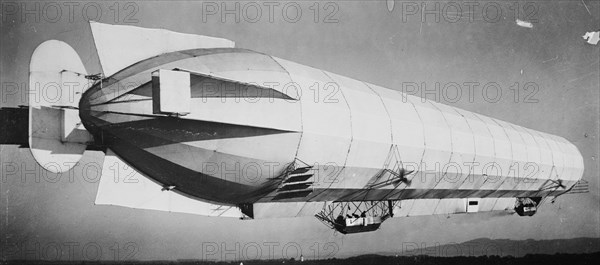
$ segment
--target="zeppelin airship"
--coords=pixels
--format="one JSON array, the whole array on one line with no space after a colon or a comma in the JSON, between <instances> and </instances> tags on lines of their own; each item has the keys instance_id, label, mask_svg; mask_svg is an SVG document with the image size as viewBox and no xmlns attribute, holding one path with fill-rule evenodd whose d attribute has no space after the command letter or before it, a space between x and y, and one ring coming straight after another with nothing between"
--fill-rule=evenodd
<instances>
[{"instance_id":1,"label":"zeppelin airship","mask_svg":"<svg viewBox=\"0 0 600 265\"><path fill-rule=\"evenodd\" d=\"M105 152L95 204L185 213L207 216L253 219L313 216L331 228L346 234L377 230L387 218L426 215L470 214L491 211L505 211L531 217L545 199L580 190L584 168L582 156L573 144L561 137L537 131L496 119L254 51L235 47L234 42L225 39L146 28L89 22L102 73L89 73L75 50L64 42L53 39L40 44L33 53L30 64L30 87L52 86L60 93L54 98L29 98L29 146L37 162L47 170L58 173L75 166L87 148L92 146Z\"/></svg>"}]
</instances>

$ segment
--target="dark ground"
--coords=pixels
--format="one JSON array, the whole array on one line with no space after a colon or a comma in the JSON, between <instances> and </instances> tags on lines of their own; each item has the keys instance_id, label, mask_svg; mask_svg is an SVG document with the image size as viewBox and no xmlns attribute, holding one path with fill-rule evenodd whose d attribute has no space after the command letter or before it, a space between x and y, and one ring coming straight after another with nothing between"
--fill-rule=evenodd
<instances>
[{"instance_id":1,"label":"dark ground","mask_svg":"<svg viewBox=\"0 0 600 265\"><path fill-rule=\"evenodd\" d=\"M557 264L596 264L600 257L600 252L585 254L566 254L544 255L527 255L521 258L517 258L510 256L505 257L493 256L467 257L442 257L420 256L396 257L373 255L366 255L343 259L312 260L308 261L282 260L250 261L243 262L244 265L255 264L303 264L307 265L318 264L359 264L363 265L372 264L404 264L408 265L415 264L462 264L460 265L475 264L479 265L486 264L509 264L514 265L521 264L534 265L538 264L542 265ZM48 261L12 261L8 263L0 263L1 264L21 264L25 265L34 264L131 264L150 264L154 265L163 264L187 264L191 265L212 264L216 265L235 264L242 264L237 262L220 262L198 261L171 261L123 262L91 262L73 261L69 262L65 261L56 262Z\"/></svg>"}]
</instances>

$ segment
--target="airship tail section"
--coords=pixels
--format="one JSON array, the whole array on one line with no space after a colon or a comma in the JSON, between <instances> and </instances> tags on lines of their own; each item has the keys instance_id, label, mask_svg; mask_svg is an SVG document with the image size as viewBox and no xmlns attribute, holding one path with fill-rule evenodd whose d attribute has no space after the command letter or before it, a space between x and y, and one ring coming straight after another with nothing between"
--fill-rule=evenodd
<instances>
[{"instance_id":1,"label":"airship tail section","mask_svg":"<svg viewBox=\"0 0 600 265\"><path fill-rule=\"evenodd\" d=\"M86 148L86 144L93 139L81 123L77 107L83 91L89 87L86 77L86 70L80 58L74 49L66 43L56 40L49 40L39 45L34 51L30 61L29 86L31 90L39 92L30 94L29 101L29 111L28 140L32 154L37 162L44 168L55 173L60 173L71 168L78 162Z\"/></svg>"},{"instance_id":2,"label":"airship tail section","mask_svg":"<svg viewBox=\"0 0 600 265\"><path fill-rule=\"evenodd\" d=\"M114 25L101 23L90 21L90 25L94 41L102 68L105 76L108 77L129 66L146 59L166 53L185 50L196 49L223 48L232 48L236 45L233 41L221 38L175 32L163 29L154 29L123 25Z\"/></svg>"},{"instance_id":3,"label":"airship tail section","mask_svg":"<svg viewBox=\"0 0 600 265\"><path fill-rule=\"evenodd\" d=\"M139 209L153 210L184 213L215 217L233 217L240 218L245 216L240 209L234 206L214 204L189 197L177 192L178 187L165 184L159 184L147 177L115 154L112 150L108 149L104 160L101 177L95 202L96 205L113 205Z\"/></svg>"}]
</instances>

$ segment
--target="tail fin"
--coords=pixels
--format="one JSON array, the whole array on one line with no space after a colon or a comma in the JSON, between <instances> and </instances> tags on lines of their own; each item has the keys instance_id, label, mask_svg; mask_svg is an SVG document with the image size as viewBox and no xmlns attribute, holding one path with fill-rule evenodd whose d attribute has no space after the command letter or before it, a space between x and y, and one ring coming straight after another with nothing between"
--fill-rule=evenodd
<instances>
[{"instance_id":1,"label":"tail fin","mask_svg":"<svg viewBox=\"0 0 600 265\"><path fill-rule=\"evenodd\" d=\"M31 151L36 161L44 168L55 173L66 171L78 162L86 148L86 144L92 140L92 136L87 132L81 123L77 107L82 93L88 86L88 80L84 77L87 73L83 64L75 50L63 41L49 40L39 45L33 53L30 63L29 88L38 92L29 96L29 113L28 140Z\"/></svg>"},{"instance_id":2,"label":"tail fin","mask_svg":"<svg viewBox=\"0 0 600 265\"><path fill-rule=\"evenodd\" d=\"M232 48L236 45L233 41L225 39L193 34L182 33L161 29L144 28L140 27L125 25L113 25L90 21L90 25L98 55L103 70L104 76L109 77L120 70L145 59L165 53L190 49L209 48Z\"/></svg>"},{"instance_id":3,"label":"tail fin","mask_svg":"<svg viewBox=\"0 0 600 265\"><path fill-rule=\"evenodd\" d=\"M155 182L140 172L116 155L111 149L107 149L103 164L102 173L95 202L96 205L111 205L120 206L138 209L185 213L205 216L222 217L245 217L238 207L228 205L220 205L202 201L188 197L177 192L177 187L173 186L166 186Z\"/></svg>"}]
</instances>

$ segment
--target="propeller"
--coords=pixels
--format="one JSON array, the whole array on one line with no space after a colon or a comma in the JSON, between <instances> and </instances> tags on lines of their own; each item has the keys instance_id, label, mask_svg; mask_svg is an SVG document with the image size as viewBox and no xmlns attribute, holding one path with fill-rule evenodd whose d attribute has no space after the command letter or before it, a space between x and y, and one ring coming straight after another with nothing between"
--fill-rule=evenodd
<instances>
[{"instance_id":1,"label":"propeller","mask_svg":"<svg viewBox=\"0 0 600 265\"><path fill-rule=\"evenodd\" d=\"M176 187L174 186L165 186L160 190L163 191L170 191L174 189Z\"/></svg>"},{"instance_id":2,"label":"propeller","mask_svg":"<svg viewBox=\"0 0 600 265\"><path fill-rule=\"evenodd\" d=\"M414 172L414 170L408 171L406 169L402 168L401 167L398 173L397 178L392 181L392 183L395 187L399 185L404 182L405 183L408 185L412 184L411 183L411 179L410 181L406 176Z\"/></svg>"},{"instance_id":3,"label":"propeller","mask_svg":"<svg viewBox=\"0 0 600 265\"><path fill-rule=\"evenodd\" d=\"M561 188L566 189L566 186L563 184L562 179L559 179L555 180L550 180L553 182L558 186L555 188Z\"/></svg>"}]
</instances>

